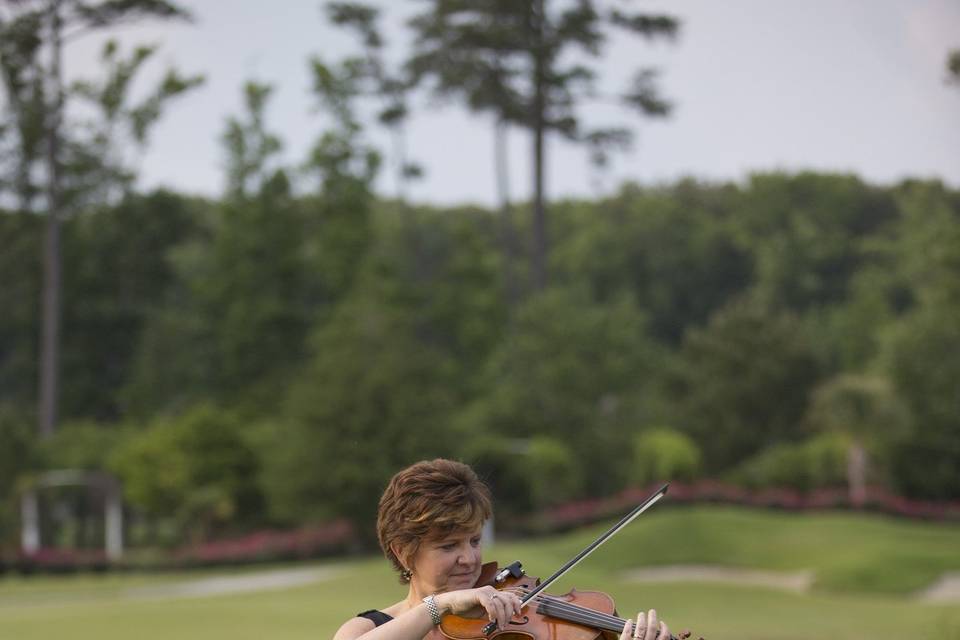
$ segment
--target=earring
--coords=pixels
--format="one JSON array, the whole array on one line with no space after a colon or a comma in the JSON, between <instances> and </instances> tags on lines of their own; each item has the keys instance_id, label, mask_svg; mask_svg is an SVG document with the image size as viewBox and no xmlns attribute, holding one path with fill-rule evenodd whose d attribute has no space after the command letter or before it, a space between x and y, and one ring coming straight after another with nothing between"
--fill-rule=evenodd
<instances>
[{"instance_id":1,"label":"earring","mask_svg":"<svg viewBox=\"0 0 960 640\"><path fill-rule=\"evenodd\" d=\"M401 571L400 577L403 582L410 582L413 574L409 569L405 569Z\"/></svg>"}]
</instances>

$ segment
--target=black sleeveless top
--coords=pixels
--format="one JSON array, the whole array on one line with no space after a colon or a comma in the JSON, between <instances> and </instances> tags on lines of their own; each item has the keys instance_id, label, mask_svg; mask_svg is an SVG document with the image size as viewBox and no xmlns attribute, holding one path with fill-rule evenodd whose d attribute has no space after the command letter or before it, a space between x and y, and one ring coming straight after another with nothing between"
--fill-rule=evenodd
<instances>
[{"instance_id":1,"label":"black sleeveless top","mask_svg":"<svg viewBox=\"0 0 960 640\"><path fill-rule=\"evenodd\" d=\"M374 622L375 626L379 626L393 619L390 615L384 613L378 610L370 610L357 614L357 617L364 617Z\"/></svg>"}]
</instances>

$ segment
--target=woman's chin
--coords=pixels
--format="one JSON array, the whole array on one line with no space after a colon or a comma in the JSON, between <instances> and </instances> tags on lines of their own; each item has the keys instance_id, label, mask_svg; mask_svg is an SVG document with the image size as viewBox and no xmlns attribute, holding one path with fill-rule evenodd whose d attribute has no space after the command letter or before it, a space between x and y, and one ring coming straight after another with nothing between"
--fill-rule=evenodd
<instances>
[{"instance_id":1,"label":"woman's chin","mask_svg":"<svg viewBox=\"0 0 960 640\"><path fill-rule=\"evenodd\" d=\"M451 590L455 590L472 588L476 582L477 578L476 574L466 574L464 575L458 575L450 576L448 580L448 585Z\"/></svg>"}]
</instances>

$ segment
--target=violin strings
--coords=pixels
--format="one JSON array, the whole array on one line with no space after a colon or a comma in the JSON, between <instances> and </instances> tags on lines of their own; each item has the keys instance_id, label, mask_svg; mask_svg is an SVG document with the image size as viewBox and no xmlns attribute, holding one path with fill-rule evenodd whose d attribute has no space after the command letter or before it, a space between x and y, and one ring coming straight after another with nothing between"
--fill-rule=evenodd
<instances>
[{"instance_id":1,"label":"violin strings","mask_svg":"<svg viewBox=\"0 0 960 640\"><path fill-rule=\"evenodd\" d=\"M634 621L620 618L614 615L604 613L579 605L572 604L554 596L544 595L536 595L533 600L558 610L562 610L569 616L568 620L599 628L605 628L612 631L621 632L627 624L634 626ZM669 640L678 640L676 636L670 633ZM527 592L523 589L518 589L522 594Z\"/></svg>"},{"instance_id":2,"label":"violin strings","mask_svg":"<svg viewBox=\"0 0 960 640\"><path fill-rule=\"evenodd\" d=\"M613 615L603 613L595 610L570 603L558 598L544 594L535 596L533 600L558 612L566 613L573 621L596 626L605 626L610 630L621 631L628 621ZM518 589L522 593L527 594L526 589Z\"/></svg>"},{"instance_id":3,"label":"violin strings","mask_svg":"<svg viewBox=\"0 0 960 640\"><path fill-rule=\"evenodd\" d=\"M621 629L627 621L616 616L578 605L568 602L554 596L544 594L535 596L535 601L548 605L572 614L580 614L595 619L601 619L613 624L619 624ZM526 594L527 590L519 589L522 593Z\"/></svg>"},{"instance_id":4,"label":"violin strings","mask_svg":"<svg viewBox=\"0 0 960 640\"><path fill-rule=\"evenodd\" d=\"M611 630L621 631L626 623L623 619L587 608L565 602L561 600L546 597L542 599L542 603L547 605L553 611L565 613L576 621L599 626L613 627Z\"/></svg>"}]
</instances>

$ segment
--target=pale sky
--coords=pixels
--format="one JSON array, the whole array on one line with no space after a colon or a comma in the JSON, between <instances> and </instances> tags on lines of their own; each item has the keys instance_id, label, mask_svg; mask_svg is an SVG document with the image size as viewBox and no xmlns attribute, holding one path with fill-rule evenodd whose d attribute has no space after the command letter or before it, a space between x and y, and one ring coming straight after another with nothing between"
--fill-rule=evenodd
<instances>
[{"instance_id":1,"label":"pale sky","mask_svg":"<svg viewBox=\"0 0 960 640\"><path fill-rule=\"evenodd\" d=\"M671 119L651 121L608 107L587 104L580 110L587 125L628 124L638 137L634 151L615 160L612 171L598 187L583 150L551 139L547 183L549 196L592 195L631 179L647 185L690 176L711 181L742 180L752 172L810 170L854 173L873 183L889 184L906 177L937 178L960 189L960 86L946 84L945 62L948 50L960 47L960 0L665 0L650 2L619 2L630 9L669 12L682 20L682 34L674 44L649 44L623 35L613 41L601 66L604 90L617 92L638 65L660 68L662 93L677 105ZM155 42L162 45L150 71L158 73L170 62L186 73L206 73L207 84L171 106L154 132L141 166L141 187L167 186L186 192L216 195L223 189L223 154L218 141L227 116L241 112L241 85L250 78L276 86L267 116L268 126L285 140L284 163L300 163L327 121L313 110L306 60L315 53L331 61L357 51L352 39L326 24L319 1L309 0L191 0L181 2L195 13L196 23L128 28L116 34L123 43ZM494 204L492 121L451 106L431 107L425 97L418 97L408 133L409 157L425 166L426 176L409 190L417 202ZM530 194L529 136L517 129L511 132L511 188L516 198ZM379 0L393 57L400 58L406 37L402 19L421 3L410 0ZM74 77L97 73L97 39L74 42L67 51L67 74ZM377 187L384 195L396 193L391 173L385 171ZM371 129L371 139L388 153L388 137Z\"/></svg>"}]
</instances>

